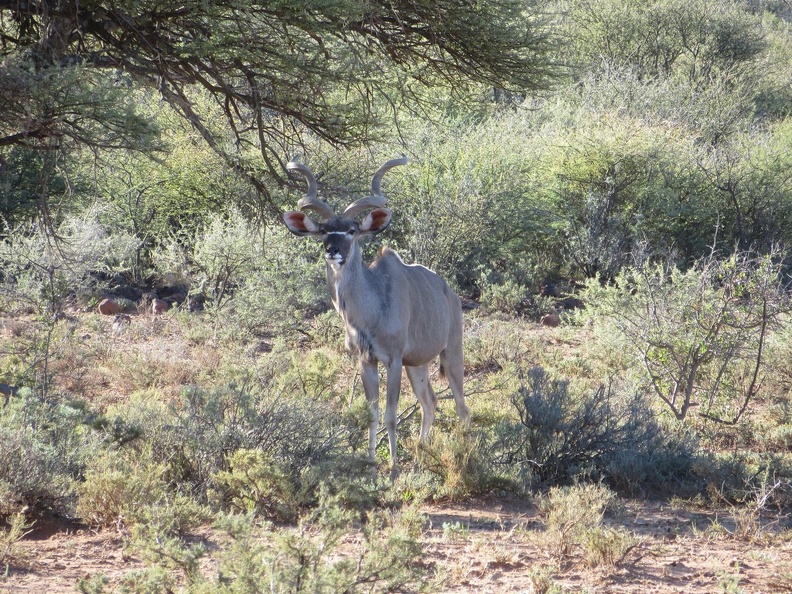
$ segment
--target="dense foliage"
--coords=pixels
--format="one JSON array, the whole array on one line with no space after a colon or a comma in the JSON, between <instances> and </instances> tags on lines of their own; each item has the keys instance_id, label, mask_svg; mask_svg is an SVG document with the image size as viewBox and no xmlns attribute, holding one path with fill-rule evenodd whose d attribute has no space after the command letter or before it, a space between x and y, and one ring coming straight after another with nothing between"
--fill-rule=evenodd
<instances>
[{"instance_id":1,"label":"dense foliage","mask_svg":"<svg viewBox=\"0 0 792 594\"><path fill-rule=\"evenodd\" d=\"M417 561L421 518L409 504L507 491L521 495L556 485L540 503L560 558L601 528L599 511L580 531L566 529L567 515L612 496L602 483L625 492L705 497L761 512L792 502L789 281L792 223L792 16L785 2L734 0L611 0L384 2L325 0L318 2L63 2L0 2L0 214L5 219L0 256L0 515L11 519L0 541L14 542L30 518L52 511L91 525L124 527L129 545L149 566L122 585L129 591L242 591L281 579L286 591L421 590L424 568ZM326 291L317 245L288 235L277 215L303 196L282 165L297 153L316 172L321 196L336 207L368 193L371 175L382 162L404 152L411 160L383 182L394 224L363 248L368 260L383 243L435 270L479 309L465 314L466 389L474 416L471 431L458 431L451 415L440 412L430 441L414 445L416 407L406 394L398 428L406 472L392 484L372 479L364 457L369 413ZM207 552L183 537L210 521L228 540L213 576L200 564ZM335 553L351 532L361 528L364 552L354 560ZM114 319L94 313L101 298L113 297L124 312ZM152 316L151 302L159 296L174 306L166 316ZM269 521L296 523L296 532L279 533ZM561 328L535 325L547 313ZM103 591L99 576L82 591ZM629 550L627 534L613 540Z\"/></svg>"},{"instance_id":2,"label":"dense foliage","mask_svg":"<svg viewBox=\"0 0 792 594\"><path fill-rule=\"evenodd\" d=\"M515 92L541 87L549 74L547 34L535 20L535 11L518 0L501 0L484 4L462 0L448 0L426 4L409 2L365 3L350 0L303 3L239 1L227 2L80 2L42 0L30 2L7 2L0 5L2 76L0 102L4 115L0 136L0 147L24 147L53 152L79 146L97 149L133 149L148 152L164 147L158 133L168 132L157 118L156 98L164 102L222 158L224 166L245 178L264 198L270 195L262 174L282 180L284 162L309 134L337 146L360 145L394 109L417 109L430 101L426 89L450 88L462 98L464 85L488 85Z\"/></svg>"}]
</instances>

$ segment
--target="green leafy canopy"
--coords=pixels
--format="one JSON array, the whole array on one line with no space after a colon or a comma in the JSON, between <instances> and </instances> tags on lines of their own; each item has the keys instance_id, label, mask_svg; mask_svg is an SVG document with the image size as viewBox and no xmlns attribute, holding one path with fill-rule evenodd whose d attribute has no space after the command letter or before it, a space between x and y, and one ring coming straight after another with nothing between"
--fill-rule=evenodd
<instances>
[{"instance_id":1,"label":"green leafy canopy","mask_svg":"<svg viewBox=\"0 0 792 594\"><path fill-rule=\"evenodd\" d=\"M0 102L4 115L0 128L0 146L18 145L51 149L73 144L104 148L154 149L157 135L154 119L135 90L153 91L198 131L204 140L263 195L270 195L261 179L260 161L267 172L280 180L284 156L290 157L305 130L333 145L353 145L371 137L385 113L393 113L395 107L421 108L423 89L440 86L459 92L475 83L521 92L543 87L551 71L548 55L548 34L530 10L531 4L517 0L500 0L484 3L471 0L364 2L358 0L268 1L141 0L94 2L36 0L28 2L0 2ZM245 160L251 149L258 158Z\"/></svg>"}]
</instances>

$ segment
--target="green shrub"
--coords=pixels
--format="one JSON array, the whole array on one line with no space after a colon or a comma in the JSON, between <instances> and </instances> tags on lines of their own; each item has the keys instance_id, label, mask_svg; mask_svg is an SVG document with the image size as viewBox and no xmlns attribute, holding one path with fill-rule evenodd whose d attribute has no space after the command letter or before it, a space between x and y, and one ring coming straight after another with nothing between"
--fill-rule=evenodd
<instances>
[{"instance_id":1,"label":"green shrub","mask_svg":"<svg viewBox=\"0 0 792 594\"><path fill-rule=\"evenodd\" d=\"M513 280L509 279L500 284L484 284L482 288L481 301L482 306L489 312L494 313L518 314L522 313L526 310L528 303L528 291L527 287L520 284Z\"/></svg>"},{"instance_id":2,"label":"green shrub","mask_svg":"<svg viewBox=\"0 0 792 594\"><path fill-rule=\"evenodd\" d=\"M526 486L536 482L563 482L582 476L607 477L609 465L617 466L621 452L631 452L635 456L646 456L642 466L649 471L652 452L664 450L665 436L643 398L637 396L623 397L603 386L591 392L576 394L570 389L568 382L553 379L541 368L533 368L526 372L519 370L520 384L511 399L520 423L505 422L498 428L499 436L494 448L496 463L517 471ZM652 480L659 482L659 477L653 475Z\"/></svg>"},{"instance_id":3,"label":"green shrub","mask_svg":"<svg viewBox=\"0 0 792 594\"><path fill-rule=\"evenodd\" d=\"M424 578L425 569L421 563L422 549L418 540L426 519L414 507L408 507L398 512L379 511L368 513L359 529L355 527L360 513L347 511L325 499L317 511L302 519L295 530L255 532L249 517L242 516L221 518L220 525L231 537L229 548L220 555L218 574L235 591L256 591L325 593L366 591L383 592L403 591L418 592L428 590L432 583ZM344 544L352 535L362 537L361 546L353 552L344 551ZM210 580L195 592L211 592L216 585Z\"/></svg>"},{"instance_id":4,"label":"green shrub","mask_svg":"<svg viewBox=\"0 0 792 594\"><path fill-rule=\"evenodd\" d=\"M78 591L82 594L103 594L104 588L109 582L109 578L102 573L87 577L78 579L75 585Z\"/></svg>"},{"instance_id":5,"label":"green shrub","mask_svg":"<svg viewBox=\"0 0 792 594\"><path fill-rule=\"evenodd\" d=\"M600 65L603 61L613 68L629 66L644 80L675 75L693 80L706 79L721 70L741 72L740 65L749 64L765 49L760 17L750 12L746 6L738 3L721 3L714 0L681 3L665 0L616 2L612 0L596 0L585 4L572 4L564 22L572 37L569 49L575 57L588 65Z\"/></svg>"},{"instance_id":6,"label":"green shrub","mask_svg":"<svg viewBox=\"0 0 792 594\"><path fill-rule=\"evenodd\" d=\"M701 477L695 472L701 456L698 439L690 432L678 427L671 427L660 430L657 435L646 443L633 443L631 448L620 449L614 452L604 461L605 465L603 475L612 486L620 491L636 495L665 494L681 495L686 493L692 495L701 489Z\"/></svg>"},{"instance_id":7,"label":"green shrub","mask_svg":"<svg viewBox=\"0 0 792 594\"><path fill-rule=\"evenodd\" d=\"M0 511L4 515L30 507L37 509L59 508L70 491L70 476L67 466L57 450L29 431L5 428L0 428L0 482Z\"/></svg>"},{"instance_id":8,"label":"green shrub","mask_svg":"<svg viewBox=\"0 0 792 594\"><path fill-rule=\"evenodd\" d=\"M162 531L171 534L182 534L208 520L208 511L192 498L179 492L176 486L167 483L167 466L162 463L153 463L146 454L127 447L123 451L109 450L90 461L82 481L76 487L77 497L76 514L84 521L94 526L133 526L140 523L159 526Z\"/></svg>"},{"instance_id":9,"label":"green shrub","mask_svg":"<svg viewBox=\"0 0 792 594\"><path fill-rule=\"evenodd\" d=\"M541 566L532 568L529 574L530 583L533 589L533 594L564 594L564 588L553 581L553 574L557 572L559 568L552 566L543 565Z\"/></svg>"},{"instance_id":10,"label":"green shrub","mask_svg":"<svg viewBox=\"0 0 792 594\"><path fill-rule=\"evenodd\" d=\"M189 542L156 523L138 523L133 526L127 548L140 557L146 567L142 571L138 570L126 576L127 588L135 592L170 592L178 582L185 583L187 592L193 592L205 582L200 563L207 553L206 547L200 542Z\"/></svg>"},{"instance_id":11,"label":"green shrub","mask_svg":"<svg viewBox=\"0 0 792 594\"><path fill-rule=\"evenodd\" d=\"M236 506L245 508L256 497L244 494L246 489L253 493L261 487L265 493L270 479L276 482L271 501L289 502L283 510L296 501L307 504L315 500L315 487L324 480L350 488L365 471L356 461L351 445L357 434L344 420L343 415L328 402L295 394L249 390L231 385L210 389L192 386L183 390L178 401L166 406L153 399L135 400L115 412L141 429L147 449L154 463L167 465L165 479L170 483L185 484L184 489L203 499L212 491L214 500L229 502L222 493L229 488ZM259 477L239 482L242 467ZM261 507L273 512L263 495ZM232 461L239 466L236 474L231 468Z\"/></svg>"},{"instance_id":12,"label":"green shrub","mask_svg":"<svg viewBox=\"0 0 792 594\"><path fill-rule=\"evenodd\" d=\"M780 266L771 256L754 258L745 253L736 253L725 260L711 255L686 271L660 264L643 263L623 271L612 284L589 282L582 298L590 305L587 314L603 335L616 334L623 337L625 347L635 365L643 370L646 382L665 410L682 422L694 410L699 419L729 425L738 424L755 399L763 383L765 342L768 332L786 306L786 299L780 284Z\"/></svg>"},{"instance_id":13,"label":"green shrub","mask_svg":"<svg viewBox=\"0 0 792 594\"><path fill-rule=\"evenodd\" d=\"M239 449L231 454L228 461L229 471L218 471L211 479L226 502L234 509L243 513L253 513L281 521L294 521L299 510L294 481L275 464L271 462L263 452L255 450Z\"/></svg>"},{"instance_id":14,"label":"green shrub","mask_svg":"<svg viewBox=\"0 0 792 594\"><path fill-rule=\"evenodd\" d=\"M267 229L263 241L263 254L257 264L255 274L248 275L234 294L233 307L236 313L232 322L246 332L275 332L285 337L311 332L310 324L305 320L329 310L330 300L327 290L324 265L320 260L320 245L307 239L297 241L282 225ZM339 340L343 332L326 334L328 338Z\"/></svg>"},{"instance_id":15,"label":"green shrub","mask_svg":"<svg viewBox=\"0 0 792 594\"><path fill-rule=\"evenodd\" d=\"M695 466L696 474L705 486L708 494L714 501L731 504L754 505L761 501L759 507L760 511L767 507L783 508L792 502L792 456L786 453L755 453L746 451L712 453L702 457Z\"/></svg>"},{"instance_id":16,"label":"green shrub","mask_svg":"<svg viewBox=\"0 0 792 594\"><path fill-rule=\"evenodd\" d=\"M544 346L532 331L524 325L515 323L511 320L501 320L490 318L471 317L466 319L463 336L466 368L478 372L490 372L485 375L485 379L489 379L493 371L509 369L513 366L524 362L537 360ZM500 378L495 378L496 383Z\"/></svg>"},{"instance_id":17,"label":"green shrub","mask_svg":"<svg viewBox=\"0 0 792 594\"><path fill-rule=\"evenodd\" d=\"M213 554L214 564L201 563L207 552L204 545L192 543L163 531L155 524L141 524L134 527L129 549L144 562L146 568L129 573L121 579L123 592L168 592L181 582L186 593L193 594L259 592L329 594L337 592L422 592L431 588L433 583L425 578L425 565L421 563L422 549L418 541L426 520L416 507L406 507L400 511L373 511L363 516L357 511L347 510L332 498L322 495L320 507L300 519L297 526L274 530L270 524L261 525L252 514L218 515L216 525L220 533L221 548ZM84 592L101 592L103 584L98 583L98 589L88 590L93 585L84 580L80 586ZM351 549L347 545L353 540L360 544Z\"/></svg>"},{"instance_id":18,"label":"green shrub","mask_svg":"<svg viewBox=\"0 0 792 594\"><path fill-rule=\"evenodd\" d=\"M342 362L339 354L328 349L317 348L304 351L292 351L288 368L282 370L281 376L277 378L277 384L282 390L292 392L306 398L322 400L328 402L337 401L338 396L336 387L339 382Z\"/></svg>"},{"instance_id":19,"label":"green shrub","mask_svg":"<svg viewBox=\"0 0 792 594\"><path fill-rule=\"evenodd\" d=\"M418 444L418 468L436 477L436 483L433 487L431 494L425 492L426 498L437 500L449 499L453 501L461 500L500 489L515 490L515 485L496 471L488 454L491 451L483 434L478 434L470 430L443 431L436 426L426 442Z\"/></svg>"},{"instance_id":20,"label":"green shrub","mask_svg":"<svg viewBox=\"0 0 792 594\"><path fill-rule=\"evenodd\" d=\"M319 348L323 347L332 349L336 352L341 352L345 350L344 331L343 321L336 311L332 310L320 314L313 318L310 333L313 345Z\"/></svg>"},{"instance_id":21,"label":"green shrub","mask_svg":"<svg viewBox=\"0 0 792 594\"><path fill-rule=\"evenodd\" d=\"M234 288L254 272L261 261L262 245L260 234L237 210L227 215L212 215L203 227L197 230L195 236L190 238L174 237L162 245L152 256L156 270L164 278L196 288L200 287L218 308L223 306L230 297Z\"/></svg>"},{"instance_id":22,"label":"green shrub","mask_svg":"<svg viewBox=\"0 0 792 594\"><path fill-rule=\"evenodd\" d=\"M7 526L0 529L0 569L4 575L8 575L9 566L14 565L18 565L24 558L24 554L18 546L18 542L26 535L33 524L28 521L23 512L18 512L11 515L6 521Z\"/></svg>"},{"instance_id":23,"label":"green shrub","mask_svg":"<svg viewBox=\"0 0 792 594\"><path fill-rule=\"evenodd\" d=\"M554 487L537 499L537 507L545 527L545 532L538 537L546 550L552 557L561 559L570 555L575 547L579 546L592 534L592 530L600 528L605 511L617 511L620 504L617 495L601 484L587 484L564 487Z\"/></svg>"},{"instance_id":24,"label":"green shrub","mask_svg":"<svg viewBox=\"0 0 792 594\"><path fill-rule=\"evenodd\" d=\"M536 144L525 140L534 135L536 122L528 117L507 112L475 124L451 121L441 127L421 123L415 125L413 145L419 157L394 180L389 198L395 212L394 221L385 241L398 247L405 261L420 263L438 272L454 287L467 294L480 293L482 279L496 285L504 283L503 275L508 275L523 286L544 272L557 230L553 199L546 193L536 191L535 171L539 165Z\"/></svg>"},{"instance_id":25,"label":"green shrub","mask_svg":"<svg viewBox=\"0 0 792 594\"><path fill-rule=\"evenodd\" d=\"M627 556L640 542L636 536L620 527L614 528L603 526L595 526L586 532L583 537L582 542L584 561L589 567L613 567L621 563Z\"/></svg>"},{"instance_id":26,"label":"green shrub","mask_svg":"<svg viewBox=\"0 0 792 594\"><path fill-rule=\"evenodd\" d=\"M27 509L32 515L50 509L67 516L71 513L71 498L74 482L99 447L101 438L92 428L93 413L80 402L65 400L59 403L43 402L34 396L29 389L24 389L6 405L0 408L0 516Z\"/></svg>"},{"instance_id":27,"label":"green shrub","mask_svg":"<svg viewBox=\"0 0 792 594\"><path fill-rule=\"evenodd\" d=\"M312 242L295 242L283 225L264 229L258 228L236 211L227 216L213 215L194 237L174 237L163 243L153 252L152 257L157 274L171 284L186 284L193 294L202 293L207 297L210 310L222 309L225 313L217 319L219 332L224 336L240 337L249 334L289 333L305 326L303 319L307 313L315 315L327 309L329 301L324 276L324 267L319 260L319 246Z\"/></svg>"},{"instance_id":28,"label":"green shrub","mask_svg":"<svg viewBox=\"0 0 792 594\"><path fill-rule=\"evenodd\" d=\"M137 239L123 232L112 233L100 223L98 211L87 210L81 215L68 217L54 230L57 240L51 236L53 231L43 226L35 225L6 230L8 238L0 244L0 267L4 272L0 289L12 304L23 304L28 307L34 307L41 313L56 314L62 310L67 297L76 296L87 300L113 283L114 279L128 271L134 261Z\"/></svg>"}]
</instances>

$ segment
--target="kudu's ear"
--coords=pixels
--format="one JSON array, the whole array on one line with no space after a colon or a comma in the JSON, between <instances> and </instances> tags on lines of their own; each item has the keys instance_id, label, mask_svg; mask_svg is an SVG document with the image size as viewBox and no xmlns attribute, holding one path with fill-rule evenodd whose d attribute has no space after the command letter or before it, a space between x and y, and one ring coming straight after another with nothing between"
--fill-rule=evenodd
<instances>
[{"instance_id":1,"label":"kudu's ear","mask_svg":"<svg viewBox=\"0 0 792 594\"><path fill-rule=\"evenodd\" d=\"M392 210L385 208L378 208L369 212L369 213L360 225L360 233L376 234L386 229L390 224L392 216Z\"/></svg>"},{"instance_id":2,"label":"kudu's ear","mask_svg":"<svg viewBox=\"0 0 792 594\"><path fill-rule=\"evenodd\" d=\"M284 222L289 230L293 233L300 236L313 235L317 235L321 233L320 227L307 215L303 212L299 211L288 211L283 214Z\"/></svg>"}]
</instances>

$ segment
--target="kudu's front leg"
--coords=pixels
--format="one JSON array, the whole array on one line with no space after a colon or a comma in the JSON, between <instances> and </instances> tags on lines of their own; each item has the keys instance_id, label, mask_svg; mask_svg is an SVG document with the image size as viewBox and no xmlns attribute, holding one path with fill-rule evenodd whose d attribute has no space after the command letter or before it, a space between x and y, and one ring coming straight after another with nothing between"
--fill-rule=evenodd
<instances>
[{"instance_id":1,"label":"kudu's front leg","mask_svg":"<svg viewBox=\"0 0 792 594\"><path fill-rule=\"evenodd\" d=\"M377 436L379 424L379 376L376 363L372 363L361 360L360 365L362 381L371 416L369 430L369 460L373 467L373 473L375 477L377 470L376 461Z\"/></svg>"},{"instance_id":2,"label":"kudu's front leg","mask_svg":"<svg viewBox=\"0 0 792 594\"><path fill-rule=\"evenodd\" d=\"M402 366L402 361L398 360L390 364L387 368L387 388L385 418L385 422L389 439L389 445L391 461L391 479L394 480L399 474L396 432L398 417L398 404L401 386Z\"/></svg>"}]
</instances>

